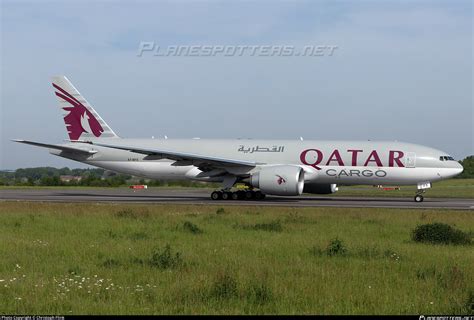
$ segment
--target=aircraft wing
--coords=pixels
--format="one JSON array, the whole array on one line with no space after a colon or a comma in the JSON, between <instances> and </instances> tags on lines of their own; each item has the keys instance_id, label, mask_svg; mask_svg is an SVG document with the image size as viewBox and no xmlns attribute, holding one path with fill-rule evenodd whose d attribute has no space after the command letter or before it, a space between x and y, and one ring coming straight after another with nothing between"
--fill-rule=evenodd
<instances>
[{"instance_id":1,"label":"aircraft wing","mask_svg":"<svg viewBox=\"0 0 474 320\"><path fill-rule=\"evenodd\" d=\"M77 148L70 146L58 145L52 144L48 144L37 142L25 140L16 139L11 141L27 144L46 148L59 150L68 152L81 153L90 155L91 154L97 153L97 151L93 150L89 150L78 148Z\"/></svg>"},{"instance_id":2,"label":"aircraft wing","mask_svg":"<svg viewBox=\"0 0 474 320\"><path fill-rule=\"evenodd\" d=\"M105 144L93 142L93 145L116 149L129 151L131 152L143 154L150 156L155 156L177 161L173 164L178 166L183 165L193 165L206 171L217 168L234 167L238 166L252 168L258 165L264 164L264 163L224 158L188 153L158 149L152 149L128 146Z\"/></svg>"}]
</instances>

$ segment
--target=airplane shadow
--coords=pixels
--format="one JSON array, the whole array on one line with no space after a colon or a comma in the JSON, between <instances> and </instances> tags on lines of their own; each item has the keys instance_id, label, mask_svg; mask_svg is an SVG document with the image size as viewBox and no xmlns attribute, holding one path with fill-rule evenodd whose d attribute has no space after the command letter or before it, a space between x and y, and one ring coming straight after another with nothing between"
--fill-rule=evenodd
<instances>
[{"instance_id":1,"label":"airplane shadow","mask_svg":"<svg viewBox=\"0 0 474 320\"><path fill-rule=\"evenodd\" d=\"M197 200L215 203L239 203L243 201L247 203L289 203L310 202L338 202L342 203L355 202L368 202L372 203L379 202L413 202L413 200L406 198L360 198L356 197L352 198L339 198L333 197L329 198L325 197L291 197L286 198L282 197L267 196L264 200L226 200L214 201L210 199L208 195L204 196L199 195L179 194L154 194L150 195L142 194L125 194L97 193L87 193L83 192L79 193L72 193L60 192L58 193L54 193L55 196L64 197L69 197L73 198L78 197L87 197L92 199L105 200L115 199L120 201L121 198L124 202L136 199L140 199L140 201L183 201L192 202ZM430 199L430 202L436 202L436 199Z\"/></svg>"}]
</instances>

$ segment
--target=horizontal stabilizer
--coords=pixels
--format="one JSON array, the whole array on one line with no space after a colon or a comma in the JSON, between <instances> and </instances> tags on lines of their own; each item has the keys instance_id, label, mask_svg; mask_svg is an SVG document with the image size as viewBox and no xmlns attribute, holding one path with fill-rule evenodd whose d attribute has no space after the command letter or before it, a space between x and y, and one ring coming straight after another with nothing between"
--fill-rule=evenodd
<instances>
[{"instance_id":1,"label":"horizontal stabilizer","mask_svg":"<svg viewBox=\"0 0 474 320\"><path fill-rule=\"evenodd\" d=\"M94 154L98 152L95 150L91 150L83 149L75 147L62 145L48 144L37 142L25 140L16 139L11 141L27 144L46 148L59 150L69 152L79 153L88 154Z\"/></svg>"}]
</instances>

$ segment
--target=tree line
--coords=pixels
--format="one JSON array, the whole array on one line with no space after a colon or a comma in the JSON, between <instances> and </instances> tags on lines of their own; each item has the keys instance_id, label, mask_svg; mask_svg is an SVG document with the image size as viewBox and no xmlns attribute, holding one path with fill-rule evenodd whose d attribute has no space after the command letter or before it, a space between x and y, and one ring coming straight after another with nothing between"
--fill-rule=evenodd
<instances>
[{"instance_id":1,"label":"tree line","mask_svg":"<svg viewBox=\"0 0 474 320\"><path fill-rule=\"evenodd\" d=\"M191 181L164 181L140 178L131 175L121 174L99 168L75 169L71 169L67 167L62 168L46 167L36 167L34 168L22 168L12 171L0 171L0 185L7 186L81 186L104 187L114 187L125 186L133 184L145 184L149 186L171 186L194 187L201 187L205 186L203 183Z\"/></svg>"}]
</instances>

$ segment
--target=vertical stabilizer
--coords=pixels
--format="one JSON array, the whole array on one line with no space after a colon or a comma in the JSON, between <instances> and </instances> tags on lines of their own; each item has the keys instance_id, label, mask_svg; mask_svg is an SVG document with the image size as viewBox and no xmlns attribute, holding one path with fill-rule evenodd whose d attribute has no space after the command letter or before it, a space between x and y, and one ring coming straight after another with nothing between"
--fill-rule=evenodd
<instances>
[{"instance_id":1,"label":"vertical stabilizer","mask_svg":"<svg viewBox=\"0 0 474 320\"><path fill-rule=\"evenodd\" d=\"M58 98L60 107L64 112L64 120L69 137L70 140L82 140L102 138L109 138L118 137L115 133L99 115L65 76L54 76L52 82L56 95Z\"/></svg>"}]
</instances>

